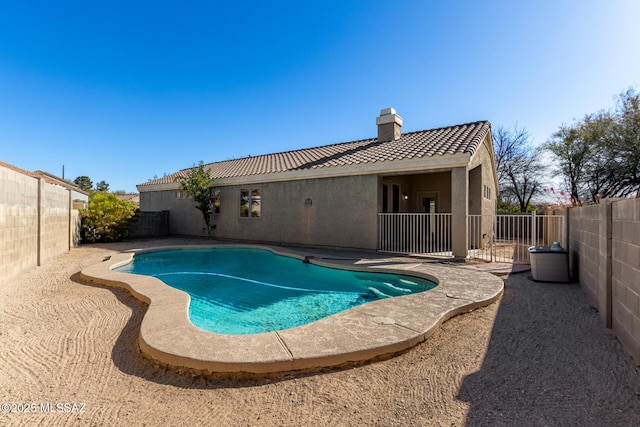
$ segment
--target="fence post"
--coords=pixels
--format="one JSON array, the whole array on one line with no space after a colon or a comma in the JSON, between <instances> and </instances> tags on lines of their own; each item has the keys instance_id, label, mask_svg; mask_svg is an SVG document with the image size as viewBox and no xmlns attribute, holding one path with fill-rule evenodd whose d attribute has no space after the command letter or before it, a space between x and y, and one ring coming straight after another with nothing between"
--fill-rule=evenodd
<instances>
[{"instance_id":1,"label":"fence post","mask_svg":"<svg viewBox=\"0 0 640 427\"><path fill-rule=\"evenodd\" d=\"M607 199L601 202L598 208L599 224L599 277L598 277L601 302L599 307L600 315L607 328L612 328L612 206L613 202Z\"/></svg>"},{"instance_id":2,"label":"fence post","mask_svg":"<svg viewBox=\"0 0 640 427\"><path fill-rule=\"evenodd\" d=\"M71 250L72 246L72 214L73 202L72 191L69 187L68 192L69 197L68 200L68 213L67 224L68 228L67 231L68 231L67 235L68 239L67 244L67 250Z\"/></svg>"},{"instance_id":3,"label":"fence post","mask_svg":"<svg viewBox=\"0 0 640 427\"><path fill-rule=\"evenodd\" d=\"M490 251L490 262L494 262L495 260L494 247L494 241L496 237L496 228L497 218L498 220L497 214L494 214L490 216L490 220L491 226L489 239L490 243L489 245Z\"/></svg>"},{"instance_id":4,"label":"fence post","mask_svg":"<svg viewBox=\"0 0 640 427\"><path fill-rule=\"evenodd\" d=\"M537 246L537 227L536 212L535 210L531 212L531 232L532 236L531 237L531 246Z\"/></svg>"},{"instance_id":5,"label":"fence post","mask_svg":"<svg viewBox=\"0 0 640 427\"><path fill-rule=\"evenodd\" d=\"M36 266L41 266L41 263L44 240L43 234L44 234L43 204L43 187L43 179L39 176L34 178L37 180L37 203L36 201L37 209L37 227L36 225L37 233L36 256Z\"/></svg>"},{"instance_id":6,"label":"fence post","mask_svg":"<svg viewBox=\"0 0 640 427\"><path fill-rule=\"evenodd\" d=\"M382 225L381 223L382 219L380 213L378 213L377 218L377 230L378 228L377 235L377 251L383 250L382 249Z\"/></svg>"},{"instance_id":7,"label":"fence post","mask_svg":"<svg viewBox=\"0 0 640 427\"><path fill-rule=\"evenodd\" d=\"M569 209L571 208L564 208L562 219L562 234L561 234L563 241L562 243L565 248L571 253L570 249L569 232Z\"/></svg>"}]
</instances>

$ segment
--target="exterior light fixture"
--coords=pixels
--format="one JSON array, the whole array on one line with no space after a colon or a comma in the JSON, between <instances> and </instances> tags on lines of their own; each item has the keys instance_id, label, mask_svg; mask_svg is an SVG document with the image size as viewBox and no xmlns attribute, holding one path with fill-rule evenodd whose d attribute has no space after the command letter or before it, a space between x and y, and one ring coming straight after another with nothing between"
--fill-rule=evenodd
<instances>
[{"instance_id":1,"label":"exterior light fixture","mask_svg":"<svg viewBox=\"0 0 640 427\"><path fill-rule=\"evenodd\" d=\"M407 192L403 192L403 196L404 200L408 200L409 196Z\"/></svg>"}]
</instances>

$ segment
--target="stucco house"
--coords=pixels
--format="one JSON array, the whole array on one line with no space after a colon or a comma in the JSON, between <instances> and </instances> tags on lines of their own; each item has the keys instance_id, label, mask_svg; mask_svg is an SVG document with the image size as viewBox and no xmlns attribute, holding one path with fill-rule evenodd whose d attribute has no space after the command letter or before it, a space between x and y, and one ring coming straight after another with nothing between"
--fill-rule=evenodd
<instances>
[{"instance_id":1,"label":"stucco house","mask_svg":"<svg viewBox=\"0 0 640 427\"><path fill-rule=\"evenodd\" d=\"M403 120L393 108L386 108L376 119L378 135L373 138L318 147L210 163L205 165L214 177L218 198L213 221L216 226L214 233L215 238L245 241L382 250L391 242L395 252L426 252L420 244L417 250L402 245L405 240L423 242L439 238L436 234L448 234L441 242L439 250L448 250L456 257L464 257L475 238L469 235L468 214L493 214L498 190L490 122L482 121L434 129L402 133ZM179 178L185 175L188 168L138 185L141 211L169 211L169 227L171 234L203 236L207 234L200 213L180 190Z\"/></svg>"}]
</instances>

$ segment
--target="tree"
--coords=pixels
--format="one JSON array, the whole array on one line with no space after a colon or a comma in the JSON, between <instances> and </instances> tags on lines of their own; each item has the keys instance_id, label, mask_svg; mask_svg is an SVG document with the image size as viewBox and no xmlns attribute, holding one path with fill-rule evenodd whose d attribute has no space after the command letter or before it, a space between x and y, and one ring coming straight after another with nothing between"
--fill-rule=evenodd
<instances>
[{"instance_id":1,"label":"tree","mask_svg":"<svg viewBox=\"0 0 640 427\"><path fill-rule=\"evenodd\" d=\"M545 149L551 152L559 161L559 165L558 170L564 177L566 188L569 188L571 202L574 206L581 204L582 185L586 171L586 166L591 154L590 145L581 126L568 126L564 125L555 133L554 133L551 140L544 145Z\"/></svg>"},{"instance_id":2,"label":"tree","mask_svg":"<svg viewBox=\"0 0 640 427\"><path fill-rule=\"evenodd\" d=\"M92 243L95 242L109 242L118 241L127 236L128 232L128 226L135 221L138 208L136 204L126 200L120 200L116 195L108 193L96 192L89 197L89 201L87 209L81 210L81 237L83 241Z\"/></svg>"},{"instance_id":3,"label":"tree","mask_svg":"<svg viewBox=\"0 0 640 427\"><path fill-rule=\"evenodd\" d=\"M494 146L494 151L496 162L496 170L500 186L508 184L508 172L511 162L516 158L523 155L523 148L527 146L529 137L528 131L524 128L518 128L516 123L512 131L501 126L494 130L492 135Z\"/></svg>"},{"instance_id":4,"label":"tree","mask_svg":"<svg viewBox=\"0 0 640 427\"><path fill-rule=\"evenodd\" d=\"M640 96L632 87L617 97L617 103L615 111L610 144L608 144L610 165L615 179L606 189L607 194L613 196L626 197L640 193Z\"/></svg>"},{"instance_id":5,"label":"tree","mask_svg":"<svg viewBox=\"0 0 640 427\"><path fill-rule=\"evenodd\" d=\"M107 192L109 189L109 185L106 181L102 180L97 183L95 187L96 191L101 192Z\"/></svg>"},{"instance_id":6,"label":"tree","mask_svg":"<svg viewBox=\"0 0 640 427\"><path fill-rule=\"evenodd\" d=\"M610 179L607 175L610 167L605 149L607 136L610 131L613 118L607 112L601 112L596 114L586 115L583 120L570 126L562 125L560 128L544 146L558 161L557 171L563 176L566 186L569 190L572 206L581 205L584 200L596 203L605 185Z\"/></svg>"},{"instance_id":7,"label":"tree","mask_svg":"<svg viewBox=\"0 0 640 427\"><path fill-rule=\"evenodd\" d=\"M74 181L75 184L81 189L85 191L89 191L93 188L93 184L91 180L88 176L78 176Z\"/></svg>"},{"instance_id":8,"label":"tree","mask_svg":"<svg viewBox=\"0 0 640 427\"><path fill-rule=\"evenodd\" d=\"M544 175L545 167L541 160L541 150L534 148L530 140L530 133L524 128L519 128L516 124L512 130L500 126L493 132L494 152L496 160L496 168L500 189L499 200L508 204L515 204L519 206L520 212L526 212L533 197L541 192L543 187L542 176Z\"/></svg>"},{"instance_id":9,"label":"tree","mask_svg":"<svg viewBox=\"0 0 640 427\"><path fill-rule=\"evenodd\" d=\"M576 167L583 168L582 181L576 182L578 189L582 189L583 200L593 203L598 203L603 193L607 192L606 188L609 182L616 179L611 176L612 166L606 146L609 145L606 141L610 138L611 129L615 119L609 112L601 112L593 115L587 115L580 124L580 128L581 138L584 142L581 148L586 154L583 163Z\"/></svg>"},{"instance_id":10,"label":"tree","mask_svg":"<svg viewBox=\"0 0 640 427\"><path fill-rule=\"evenodd\" d=\"M211 221L214 209L215 198L215 194L213 186L214 179L211 175L209 170L204 167L203 161L200 161L198 165L190 169L186 172L186 176L177 178L181 184L181 190L186 192L188 196L192 198L195 206L201 213L207 229L208 237L211 238L211 229L215 227L211 225Z\"/></svg>"},{"instance_id":11,"label":"tree","mask_svg":"<svg viewBox=\"0 0 640 427\"><path fill-rule=\"evenodd\" d=\"M628 197L632 195L640 196L640 95L630 88L616 97L616 108L611 111L604 111L594 114L586 115L584 119L575 123L571 126L562 125L545 147L558 160L559 166L558 171L564 178L571 192L571 199L574 204L579 204L581 200L588 200L592 203L598 203L602 197Z\"/></svg>"}]
</instances>

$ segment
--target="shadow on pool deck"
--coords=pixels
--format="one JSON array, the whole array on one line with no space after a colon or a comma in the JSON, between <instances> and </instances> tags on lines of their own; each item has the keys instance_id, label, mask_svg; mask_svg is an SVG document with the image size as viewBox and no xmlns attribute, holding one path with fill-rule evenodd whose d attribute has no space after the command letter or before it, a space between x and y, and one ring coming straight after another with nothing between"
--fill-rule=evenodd
<instances>
[{"instance_id":1,"label":"shadow on pool deck","mask_svg":"<svg viewBox=\"0 0 640 427\"><path fill-rule=\"evenodd\" d=\"M135 298L127 290L88 282L80 278L80 273L76 273L70 278L75 282L83 285L107 290L113 293L120 302L131 310L131 316L118 337L112 351L112 359L116 367L126 374L136 376L155 383L190 389L214 389L234 387L251 387L289 379L295 376L297 378L318 374L324 372L336 371L339 369L328 369L324 371L313 373L286 374L258 377L234 377L227 374L212 374L205 376L193 376L161 366L154 361L143 356L138 343L141 322L147 310L147 305Z\"/></svg>"},{"instance_id":2,"label":"shadow on pool deck","mask_svg":"<svg viewBox=\"0 0 640 427\"><path fill-rule=\"evenodd\" d=\"M472 404L465 424L469 426L488 425L568 425L597 426L608 425L623 426L640 425L640 375L632 360L610 330L603 327L595 310L577 284L540 283L532 281L527 273L510 275L506 281L505 292L500 303L485 357L480 370L464 379L457 398Z\"/></svg>"}]
</instances>

